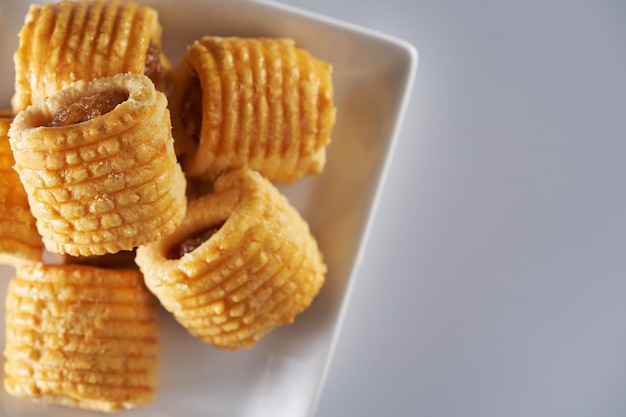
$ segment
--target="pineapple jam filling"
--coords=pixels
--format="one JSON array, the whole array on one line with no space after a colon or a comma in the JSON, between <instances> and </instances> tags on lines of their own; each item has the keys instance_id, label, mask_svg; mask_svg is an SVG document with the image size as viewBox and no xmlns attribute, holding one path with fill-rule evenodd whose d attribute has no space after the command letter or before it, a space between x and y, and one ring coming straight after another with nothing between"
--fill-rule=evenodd
<instances>
[{"instance_id":1,"label":"pineapple jam filling","mask_svg":"<svg viewBox=\"0 0 626 417\"><path fill-rule=\"evenodd\" d=\"M203 93L199 77L195 76L190 78L188 85L186 87L184 96L185 100L181 110L181 117L186 134L195 144L199 144L202 124L202 110L203 108L202 103Z\"/></svg>"},{"instance_id":2,"label":"pineapple jam filling","mask_svg":"<svg viewBox=\"0 0 626 417\"><path fill-rule=\"evenodd\" d=\"M165 84L165 72L161 60L161 48L157 45L150 41L146 54L144 70L144 75L151 79L158 91L165 91L166 87Z\"/></svg>"},{"instance_id":3,"label":"pineapple jam filling","mask_svg":"<svg viewBox=\"0 0 626 417\"><path fill-rule=\"evenodd\" d=\"M84 96L74 102L59 110L46 125L48 127L57 127L68 126L88 121L95 118L110 112L118 105L125 101L129 98L129 92L121 90L114 90L112 91L106 91Z\"/></svg>"},{"instance_id":4,"label":"pineapple jam filling","mask_svg":"<svg viewBox=\"0 0 626 417\"><path fill-rule=\"evenodd\" d=\"M181 258L188 253L192 252L201 245L212 237L216 233L220 230L224 223L224 222L212 225L206 228L200 230L184 238L172 247L170 249L167 254L166 258L170 260L176 260Z\"/></svg>"}]
</instances>

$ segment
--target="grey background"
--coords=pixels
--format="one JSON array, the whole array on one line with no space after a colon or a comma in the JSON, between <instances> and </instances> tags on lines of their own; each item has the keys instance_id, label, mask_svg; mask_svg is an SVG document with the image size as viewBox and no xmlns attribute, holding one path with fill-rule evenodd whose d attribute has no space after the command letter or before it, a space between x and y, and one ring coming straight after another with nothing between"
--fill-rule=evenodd
<instances>
[{"instance_id":1,"label":"grey background","mask_svg":"<svg viewBox=\"0 0 626 417\"><path fill-rule=\"evenodd\" d=\"M367 248L365 264L360 269L317 414L321 417L342 416L516 417L521 416L626 416L626 114L626 1L466 1L282 0L290 4L409 40L418 49L420 58L415 87Z\"/></svg>"}]
</instances>

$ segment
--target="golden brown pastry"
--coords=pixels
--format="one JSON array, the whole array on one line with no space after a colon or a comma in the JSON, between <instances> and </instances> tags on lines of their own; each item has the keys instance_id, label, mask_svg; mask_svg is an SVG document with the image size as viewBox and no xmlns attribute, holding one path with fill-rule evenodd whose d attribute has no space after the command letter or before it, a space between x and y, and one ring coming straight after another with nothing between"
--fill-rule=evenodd
<instances>
[{"instance_id":1,"label":"golden brown pastry","mask_svg":"<svg viewBox=\"0 0 626 417\"><path fill-rule=\"evenodd\" d=\"M13 155L9 144L8 131L14 117L8 111L0 110L0 263L14 265L24 262L40 261L43 251L43 245L41 237L37 231L35 219L31 213L26 193L17 174L13 169L14 161Z\"/></svg>"},{"instance_id":2,"label":"golden brown pastry","mask_svg":"<svg viewBox=\"0 0 626 417\"><path fill-rule=\"evenodd\" d=\"M233 349L250 346L273 328L293 321L296 315L309 306L325 280L326 267L307 223L275 187L258 173L242 167L218 178L215 184L215 191L189 203L186 219L174 233L157 242L138 248L136 261L144 275L146 285L157 297L165 308L193 335L220 348Z\"/></svg>"},{"instance_id":3,"label":"golden brown pastry","mask_svg":"<svg viewBox=\"0 0 626 417\"><path fill-rule=\"evenodd\" d=\"M176 150L183 162L183 169L189 177L212 179L230 169L245 166L258 171L270 180L289 183L303 176L321 172L325 164L326 150L335 120L335 113L330 65L312 57L308 52L296 47L293 41L284 39L204 37L192 45L173 72L171 107Z\"/></svg>"},{"instance_id":4,"label":"golden brown pastry","mask_svg":"<svg viewBox=\"0 0 626 417\"><path fill-rule=\"evenodd\" d=\"M77 256L99 255L132 249L172 232L183 219L186 207L185 179L174 153L170 119L165 95L155 90L153 83L143 74L119 74L111 77L77 82L19 113L8 132L16 163L15 167L28 195L31 208L46 248L52 252Z\"/></svg>"},{"instance_id":5,"label":"golden brown pastry","mask_svg":"<svg viewBox=\"0 0 626 417\"><path fill-rule=\"evenodd\" d=\"M14 56L16 78L15 83L15 92L12 102L13 110L17 112L76 81L98 78L129 72L148 75L160 90L165 91L170 65L161 48L162 29L158 19L158 12L152 8L118 0L88 0L66 1L58 3L51 2L41 5L32 5L26 15L24 24L19 34L20 44Z\"/></svg>"},{"instance_id":6,"label":"golden brown pastry","mask_svg":"<svg viewBox=\"0 0 626 417\"><path fill-rule=\"evenodd\" d=\"M131 270L109 270L83 266L33 264L18 267L15 278L10 281L6 298L5 388L8 394L44 403L72 406L107 412L142 406L153 401L157 384L158 357L161 347L158 338L159 330L156 305L152 296L145 288L141 274Z\"/></svg>"}]
</instances>

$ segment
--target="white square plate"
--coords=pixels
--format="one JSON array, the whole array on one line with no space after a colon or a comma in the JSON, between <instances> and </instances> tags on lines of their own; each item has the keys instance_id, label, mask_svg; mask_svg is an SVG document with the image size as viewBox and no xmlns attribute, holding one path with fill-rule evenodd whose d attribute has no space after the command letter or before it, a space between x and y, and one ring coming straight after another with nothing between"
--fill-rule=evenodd
<instances>
[{"instance_id":1,"label":"white square plate","mask_svg":"<svg viewBox=\"0 0 626 417\"><path fill-rule=\"evenodd\" d=\"M399 40L329 18L273 3L241 0L141 0L159 10L165 52L175 66L188 44L204 35L290 37L314 55L332 64L337 118L325 170L321 176L305 179L281 188L311 224L329 268L326 284L309 309L295 319L294 324L276 329L250 349L232 352L218 350L191 337L163 311L162 339L164 347L158 397L152 405L123 413L129 416L143 416L298 417L310 416L314 414L350 290L356 275L383 178L402 119L417 67L417 53L413 47ZM18 44L17 34L22 24L29 4L28 0L1 0L0 5L0 108L8 108L13 90L13 68L12 55ZM0 416L97 416L102 414L58 407L48 408L10 397L0 388ZM13 272L9 267L0 267L0 300L6 293L6 285ZM4 346L4 310L0 314L0 345Z\"/></svg>"}]
</instances>

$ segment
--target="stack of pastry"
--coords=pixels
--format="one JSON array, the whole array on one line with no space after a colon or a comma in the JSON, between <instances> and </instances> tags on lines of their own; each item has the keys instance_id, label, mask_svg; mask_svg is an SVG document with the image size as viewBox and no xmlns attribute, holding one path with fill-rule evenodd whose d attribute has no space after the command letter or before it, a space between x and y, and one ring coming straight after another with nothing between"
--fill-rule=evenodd
<instances>
[{"instance_id":1,"label":"stack of pastry","mask_svg":"<svg viewBox=\"0 0 626 417\"><path fill-rule=\"evenodd\" d=\"M308 307L324 282L326 267L316 241L305 221L271 182L291 183L305 176L321 172L325 163L325 153L335 118L329 65L316 59L289 40L261 38L226 38L206 36L193 43L173 72L171 106L176 149L187 178L209 180L215 191L190 202L185 220L174 233L157 242L138 248L136 260L151 290L182 325L199 338L218 347L229 349L249 347L273 328L293 321L296 315Z\"/></svg>"},{"instance_id":2,"label":"stack of pastry","mask_svg":"<svg viewBox=\"0 0 626 417\"><path fill-rule=\"evenodd\" d=\"M5 390L12 395L46 403L109 411L138 407L152 402L156 393L160 346L156 304L136 266L121 265L118 257L174 231L186 213L185 178L174 151L166 88L170 65L160 49L161 28L156 10L130 2L81 0L31 6L20 34L20 45L14 56L16 76L11 116L0 121L0 142L3 195L0 203L5 204L0 230L2 241L0 259L18 257L16 276L10 281L6 303ZM61 255L62 264L48 265L40 260L43 244L48 251ZM11 233L14 241L4 240ZM79 265L87 261L95 266Z\"/></svg>"},{"instance_id":3,"label":"stack of pastry","mask_svg":"<svg viewBox=\"0 0 626 417\"><path fill-rule=\"evenodd\" d=\"M232 350L250 346L276 327L290 322L310 305L324 283L327 267L308 224L273 183L292 183L305 176L322 173L335 116L330 66L286 39L202 37L192 44L174 69L161 49L161 27L156 9L118 0L68 1L31 6L20 34L20 45L14 56L16 76L11 114L0 119L0 171L15 197L0 196L4 211L0 224L0 235L18 237L23 248L12 252L19 245L0 245L0 259L18 267L10 284L6 306L5 389L13 395L50 403L108 411L148 404L155 396L159 341L152 295L193 335L213 346ZM48 265L39 260L43 248L62 257L59 265Z\"/></svg>"}]
</instances>

